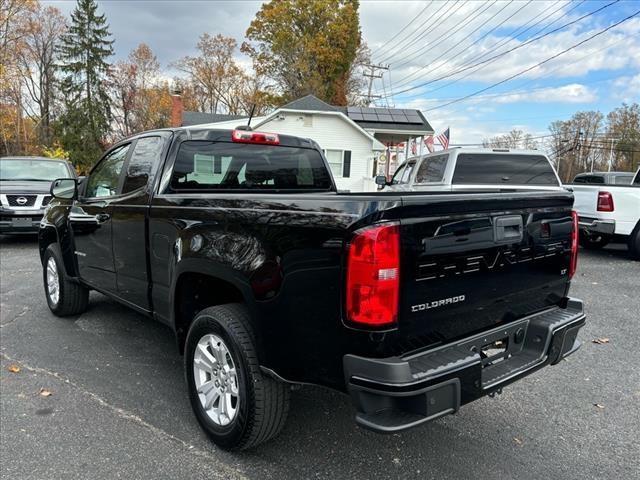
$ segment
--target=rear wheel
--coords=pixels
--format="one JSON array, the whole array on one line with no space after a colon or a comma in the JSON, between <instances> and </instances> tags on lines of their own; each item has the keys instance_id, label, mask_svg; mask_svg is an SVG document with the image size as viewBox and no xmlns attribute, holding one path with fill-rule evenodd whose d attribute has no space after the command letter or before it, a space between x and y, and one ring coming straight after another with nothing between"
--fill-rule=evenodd
<instances>
[{"instance_id":1,"label":"rear wheel","mask_svg":"<svg viewBox=\"0 0 640 480\"><path fill-rule=\"evenodd\" d=\"M611 240L611 236L607 235L595 233L585 233L581 231L580 234L580 244L583 248L590 249L599 249L605 247Z\"/></svg>"},{"instance_id":2,"label":"rear wheel","mask_svg":"<svg viewBox=\"0 0 640 480\"><path fill-rule=\"evenodd\" d=\"M87 308L89 296L89 289L68 277L65 271L62 260L62 256L58 245L54 243L48 246L44 253L43 262L43 278L45 294L49 308L56 316L63 316L76 315L84 312Z\"/></svg>"},{"instance_id":3,"label":"rear wheel","mask_svg":"<svg viewBox=\"0 0 640 480\"><path fill-rule=\"evenodd\" d=\"M238 303L206 308L196 316L188 332L185 351L185 368L190 400L198 421L214 442L222 448L233 450L247 449L266 441L278 434L285 423L288 411L290 390L288 386L262 374L257 357L255 342L246 308Z\"/></svg>"}]
</instances>

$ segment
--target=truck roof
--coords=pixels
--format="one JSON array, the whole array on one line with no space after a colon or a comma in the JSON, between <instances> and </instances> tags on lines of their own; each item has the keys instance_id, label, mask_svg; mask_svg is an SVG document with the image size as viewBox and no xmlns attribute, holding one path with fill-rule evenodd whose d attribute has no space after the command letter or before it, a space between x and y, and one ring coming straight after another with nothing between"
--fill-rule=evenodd
<instances>
[{"instance_id":1,"label":"truck roof","mask_svg":"<svg viewBox=\"0 0 640 480\"><path fill-rule=\"evenodd\" d=\"M126 139L133 139L142 136L148 135L155 132L170 132L176 135L184 135L185 139L192 140L223 141L231 141L231 135L234 130L241 130L254 131L246 128L238 129L219 129L207 127L189 126L187 127L174 127L150 130L138 133L122 139L117 142L118 143ZM259 130L254 132L275 133L279 136L279 145L284 146L308 148L320 148L316 142L312 139Z\"/></svg>"}]
</instances>

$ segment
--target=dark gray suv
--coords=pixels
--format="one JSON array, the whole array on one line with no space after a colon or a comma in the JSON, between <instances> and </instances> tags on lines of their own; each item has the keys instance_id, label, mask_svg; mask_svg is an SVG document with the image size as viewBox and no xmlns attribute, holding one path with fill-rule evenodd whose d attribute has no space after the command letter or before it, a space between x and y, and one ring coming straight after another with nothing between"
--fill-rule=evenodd
<instances>
[{"instance_id":1,"label":"dark gray suv","mask_svg":"<svg viewBox=\"0 0 640 480\"><path fill-rule=\"evenodd\" d=\"M41 157L16 157L0 157L0 234L19 233L37 233L40 221L46 207L51 199L50 192L51 182L58 178L76 178L76 172L70 163L64 160Z\"/></svg>"}]
</instances>

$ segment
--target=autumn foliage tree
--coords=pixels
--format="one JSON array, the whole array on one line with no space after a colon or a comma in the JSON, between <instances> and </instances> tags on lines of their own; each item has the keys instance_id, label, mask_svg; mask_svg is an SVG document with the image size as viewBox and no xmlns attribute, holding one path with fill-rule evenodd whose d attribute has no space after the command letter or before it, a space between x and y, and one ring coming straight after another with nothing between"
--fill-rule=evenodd
<instances>
[{"instance_id":1,"label":"autumn foliage tree","mask_svg":"<svg viewBox=\"0 0 640 480\"><path fill-rule=\"evenodd\" d=\"M29 19L37 7L37 2L30 0L1 0L0 6L0 154L13 154L31 151L34 128L33 123L24 118L23 95L22 88L23 86L19 58L25 47L25 39L29 32Z\"/></svg>"},{"instance_id":2,"label":"autumn foliage tree","mask_svg":"<svg viewBox=\"0 0 640 480\"><path fill-rule=\"evenodd\" d=\"M358 0L273 0L263 4L246 32L247 42L243 43L242 50L252 58L257 73L265 75L277 85L285 102L311 93L325 101L338 105L346 105L352 89L360 87L352 81L353 69L361 42L358 11L359 5Z\"/></svg>"},{"instance_id":3,"label":"autumn foliage tree","mask_svg":"<svg viewBox=\"0 0 640 480\"><path fill-rule=\"evenodd\" d=\"M266 91L262 76L256 73L252 74L245 71L234 58L237 48L237 43L235 39L218 34L213 36L206 33L201 35L197 44L198 55L184 57L173 63L174 67L186 76L180 81L182 91L189 94L184 96L189 99L195 109L201 112L235 114L246 114L251 110L253 103L257 106L256 114L263 114L270 105L270 97Z\"/></svg>"},{"instance_id":4,"label":"autumn foliage tree","mask_svg":"<svg viewBox=\"0 0 640 480\"><path fill-rule=\"evenodd\" d=\"M109 81L113 112L113 127L117 137L127 136L145 130L169 126L171 103L168 82L160 79L160 65L154 53L148 45L142 43L129 54L127 61L118 61L109 71Z\"/></svg>"}]
</instances>

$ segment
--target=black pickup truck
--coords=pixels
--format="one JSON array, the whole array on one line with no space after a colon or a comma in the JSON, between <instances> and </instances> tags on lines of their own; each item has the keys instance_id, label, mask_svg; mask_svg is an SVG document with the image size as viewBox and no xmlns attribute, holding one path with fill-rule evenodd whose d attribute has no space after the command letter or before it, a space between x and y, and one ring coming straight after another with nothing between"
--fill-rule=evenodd
<instances>
[{"instance_id":1,"label":"black pickup truck","mask_svg":"<svg viewBox=\"0 0 640 480\"><path fill-rule=\"evenodd\" d=\"M123 140L108 151L84 181L58 179L51 186L52 200L40 228L39 244L47 303L55 315L79 315L86 309L90 290L98 291L173 328L184 359L188 392L196 417L215 443L226 449L249 448L278 434L286 418L291 387L302 384L322 385L350 394L357 424L378 432L397 432L458 411L460 406L483 396L501 392L502 387L545 366L555 364L578 348L577 332L585 323L582 302L567 296L576 265L578 231L571 192L487 188L476 192L338 193L321 149L311 140L241 129L230 131L194 128L151 131Z\"/></svg>"}]
</instances>

